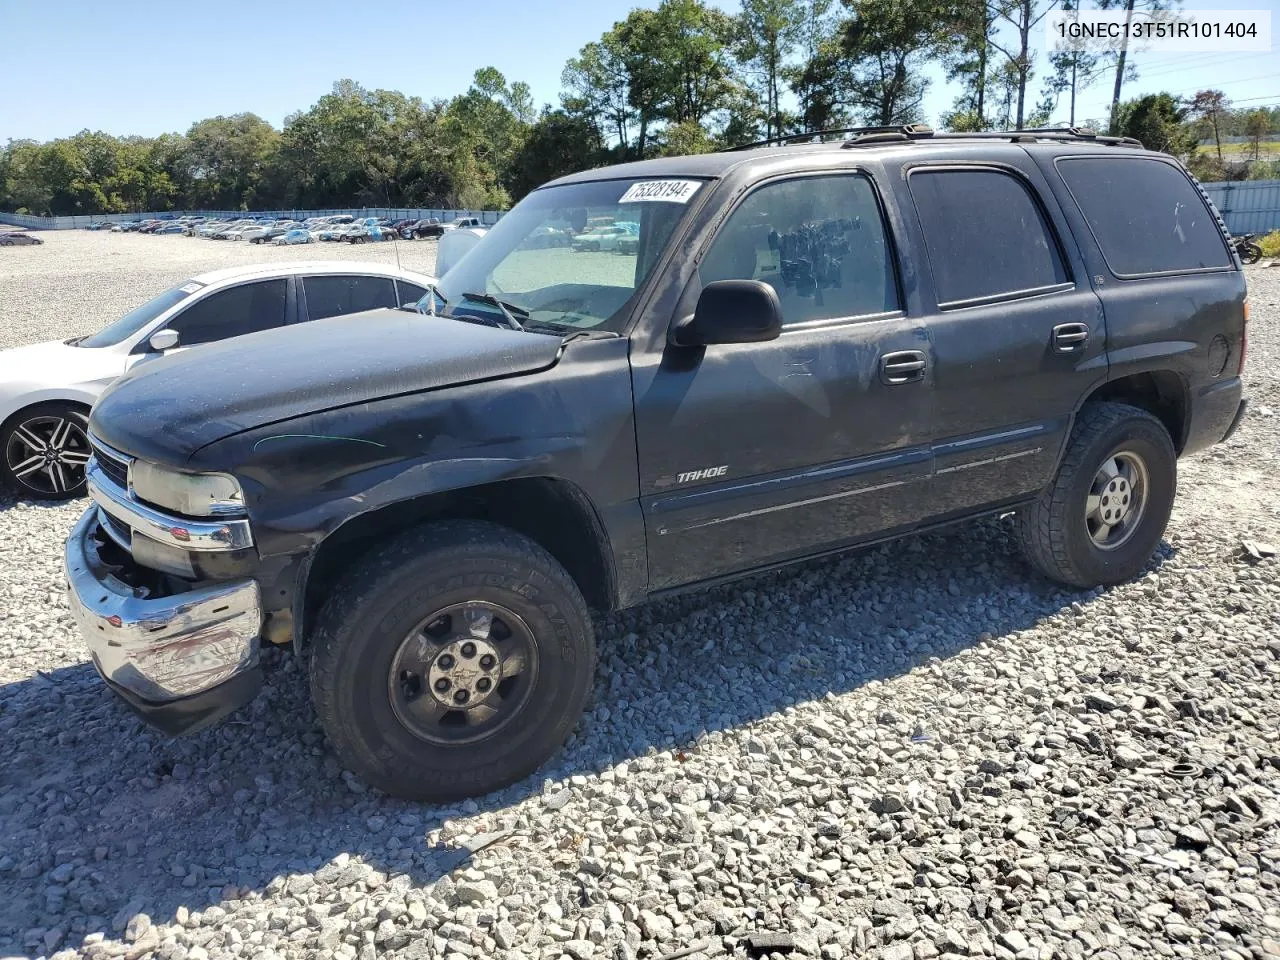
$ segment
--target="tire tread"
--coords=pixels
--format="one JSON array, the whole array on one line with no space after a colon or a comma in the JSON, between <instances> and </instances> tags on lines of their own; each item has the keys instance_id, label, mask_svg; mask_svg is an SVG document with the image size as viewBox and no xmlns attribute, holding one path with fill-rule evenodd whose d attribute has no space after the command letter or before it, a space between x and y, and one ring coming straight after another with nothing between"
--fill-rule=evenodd
<instances>
[{"instance_id":1,"label":"tire tread","mask_svg":"<svg viewBox=\"0 0 1280 960\"><path fill-rule=\"evenodd\" d=\"M571 613L584 627L589 665L588 676L594 677L596 652L588 607L575 581L543 547L521 534L504 527L482 521L452 520L432 523L406 531L362 559L351 574L339 581L319 613L310 646L309 678L314 708L337 754L347 768L357 772L379 769L383 764L347 723L338 693L343 681L339 674L342 650L352 626L350 612L362 597L406 564L430 555L436 563L464 564L469 561L501 562L521 570L521 576L543 577L570 599ZM421 799L453 799L474 793L442 790L419 791L405 790L396 793ZM564 743L577 721L575 714L553 732L554 750ZM533 771L518 770L490 789L497 789Z\"/></svg>"},{"instance_id":2,"label":"tire tread","mask_svg":"<svg viewBox=\"0 0 1280 960\"><path fill-rule=\"evenodd\" d=\"M1107 401L1086 403L1076 418L1064 457L1052 482L1037 500L1017 513L1016 535L1024 555L1034 568L1048 578L1076 587L1091 587L1097 585L1072 559L1067 540L1071 522L1069 500L1071 490L1080 471L1091 469L1086 460L1095 441L1102 435L1123 423L1135 420L1146 421L1167 435L1166 427L1148 411L1126 404Z\"/></svg>"}]
</instances>

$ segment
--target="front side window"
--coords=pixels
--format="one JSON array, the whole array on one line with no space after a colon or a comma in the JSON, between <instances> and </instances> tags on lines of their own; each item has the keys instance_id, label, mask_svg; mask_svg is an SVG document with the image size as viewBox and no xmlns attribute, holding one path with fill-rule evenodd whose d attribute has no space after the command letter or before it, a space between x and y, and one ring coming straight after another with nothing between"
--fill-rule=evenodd
<instances>
[{"instance_id":1,"label":"front side window","mask_svg":"<svg viewBox=\"0 0 1280 960\"><path fill-rule=\"evenodd\" d=\"M1066 158L1058 161L1058 169L1090 227L1111 270L1119 277L1229 267L1232 262L1219 228L1208 207L1186 175L1170 163L1138 157L1096 158Z\"/></svg>"},{"instance_id":2,"label":"front side window","mask_svg":"<svg viewBox=\"0 0 1280 960\"><path fill-rule=\"evenodd\" d=\"M722 226L699 266L701 284L728 279L756 279L772 285L781 301L784 325L879 314L901 309L888 238L874 190L868 179L858 174L794 179L768 184L750 194Z\"/></svg>"},{"instance_id":3,"label":"front side window","mask_svg":"<svg viewBox=\"0 0 1280 960\"><path fill-rule=\"evenodd\" d=\"M308 316L313 320L383 308L398 306L393 279L384 277L334 275L309 277L305 278L304 284Z\"/></svg>"},{"instance_id":4,"label":"front side window","mask_svg":"<svg viewBox=\"0 0 1280 960\"><path fill-rule=\"evenodd\" d=\"M282 326L285 320L286 280L282 278L243 284L211 294L193 304L170 321L167 327L178 332L180 346L192 346Z\"/></svg>"},{"instance_id":5,"label":"front side window","mask_svg":"<svg viewBox=\"0 0 1280 960\"><path fill-rule=\"evenodd\" d=\"M913 170L908 183L924 236L939 305L1037 292L1066 283L1069 279L1057 244L1038 203L1021 180L1006 172L988 169L930 169Z\"/></svg>"},{"instance_id":6,"label":"front side window","mask_svg":"<svg viewBox=\"0 0 1280 960\"><path fill-rule=\"evenodd\" d=\"M531 193L507 214L442 278L436 289L445 302L443 313L463 312L501 323L502 316L498 308L467 298L468 293L501 299L526 327L555 331L592 328L621 332L630 314L629 305L653 269L677 227L706 185L694 179L592 181L542 188Z\"/></svg>"},{"instance_id":7,"label":"front side window","mask_svg":"<svg viewBox=\"0 0 1280 960\"><path fill-rule=\"evenodd\" d=\"M402 305L408 305L417 303L426 293L426 289L419 285L402 280L397 280L399 300Z\"/></svg>"}]
</instances>

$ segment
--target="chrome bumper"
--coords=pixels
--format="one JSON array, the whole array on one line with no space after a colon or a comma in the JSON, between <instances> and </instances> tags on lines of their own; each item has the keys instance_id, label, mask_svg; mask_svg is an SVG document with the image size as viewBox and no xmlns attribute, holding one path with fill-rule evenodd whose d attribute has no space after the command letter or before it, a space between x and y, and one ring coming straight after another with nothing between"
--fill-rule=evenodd
<instances>
[{"instance_id":1,"label":"chrome bumper","mask_svg":"<svg viewBox=\"0 0 1280 960\"><path fill-rule=\"evenodd\" d=\"M114 575L114 568L101 559L95 534L98 526L97 508L90 508L80 519L66 542L64 561L70 608L97 669L110 684L153 704L197 695L256 667L258 659L258 639L263 620L258 584L253 580L211 582L179 595L149 599Z\"/></svg>"},{"instance_id":2,"label":"chrome bumper","mask_svg":"<svg viewBox=\"0 0 1280 960\"><path fill-rule=\"evenodd\" d=\"M86 470L87 488L89 495L98 506L130 529L168 546L187 551L223 551L247 548L254 545L249 522L245 519L227 519L195 520L163 513L137 500L131 493L112 481L92 458Z\"/></svg>"}]
</instances>

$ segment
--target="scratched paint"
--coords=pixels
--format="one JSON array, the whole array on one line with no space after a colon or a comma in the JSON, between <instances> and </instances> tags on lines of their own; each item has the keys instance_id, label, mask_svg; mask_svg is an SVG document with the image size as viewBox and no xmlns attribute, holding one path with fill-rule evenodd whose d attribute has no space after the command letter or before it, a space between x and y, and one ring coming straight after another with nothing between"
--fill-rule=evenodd
<instances>
[{"instance_id":1,"label":"scratched paint","mask_svg":"<svg viewBox=\"0 0 1280 960\"><path fill-rule=\"evenodd\" d=\"M311 434L281 434L266 437L259 440L252 446L255 450L263 444L271 441L289 439L303 439L345 441L370 445L384 449L386 445L379 442L361 438L342 436Z\"/></svg>"}]
</instances>

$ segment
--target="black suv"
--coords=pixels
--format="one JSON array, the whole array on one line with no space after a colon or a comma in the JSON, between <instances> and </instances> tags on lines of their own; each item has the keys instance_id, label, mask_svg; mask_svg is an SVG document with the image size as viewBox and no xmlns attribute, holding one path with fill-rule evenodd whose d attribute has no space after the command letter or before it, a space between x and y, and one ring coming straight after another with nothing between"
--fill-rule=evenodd
<instances>
[{"instance_id":1,"label":"black suv","mask_svg":"<svg viewBox=\"0 0 1280 960\"><path fill-rule=\"evenodd\" d=\"M1141 572L1162 537L1174 498L1177 458L1225 439L1240 419L1246 319L1246 280L1213 207L1177 161L1129 142L1072 130L954 137L906 127L846 132L845 139L642 162L568 176L529 194L412 310L385 310L255 334L143 365L110 388L92 412L91 506L65 547L71 603L97 667L111 687L160 728L175 733L213 723L257 693L260 644L288 645L307 658L314 705L342 763L388 793L428 800L480 794L529 775L567 738L594 683L592 610L613 611L669 593L967 518L1012 511L1032 566L1074 587L1116 583ZM549 227L575 234L615 223L637 238L633 250L577 251L540 242Z\"/></svg>"}]
</instances>

